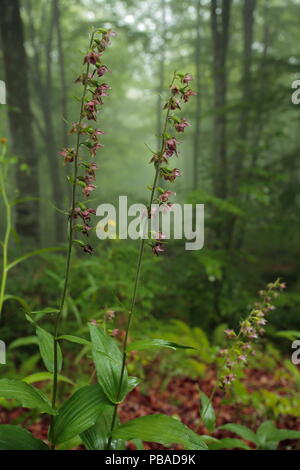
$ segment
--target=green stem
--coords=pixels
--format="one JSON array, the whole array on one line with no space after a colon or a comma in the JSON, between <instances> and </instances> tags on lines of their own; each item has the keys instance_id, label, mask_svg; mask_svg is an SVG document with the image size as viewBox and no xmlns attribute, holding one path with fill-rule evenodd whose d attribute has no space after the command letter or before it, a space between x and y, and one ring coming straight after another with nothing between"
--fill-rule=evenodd
<instances>
[{"instance_id":1,"label":"green stem","mask_svg":"<svg viewBox=\"0 0 300 470\"><path fill-rule=\"evenodd\" d=\"M3 164L3 168L0 169L0 184L1 190L6 212L6 227L4 239L2 246L3 257L2 262L2 275L0 291L0 317L1 317L5 294L7 277L8 255L8 248L11 230L11 207L8 198L5 185L5 178L6 174L4 166L4 159L6 151L4 146L1 157L1 164Z\"/></svg>"},{"instance_id":2,"label":"green stem","mask_svg":"<svg viewBox=\"0 0 300 470\"><path fill-rule=\"evenodd\" d=\"M81 105L80 114L77 137L76 147L74 161L74 168L72 185L71 206L69 220L68 247L66 265L63 289L58 313L55 320L54 331L54 371L53 376L52 399L52 409L56 408L58 377L58 344L59 328L60 322L66 299L67 290L69 285L71 261L73 244L73 234L74 230L72 217L75 209L76 201L76 193L78 170L78 158L80 143L80 128L83 118L83 112L88 83L86 79L81 100ZM91 36L90 44L89 48L91 48L93 43L95 33L93 32ZM54 421L54 417L51 416L50 430L53 428ZM88 76L90 67L90 63L88 63L86 69L86 75ZM55 450L55 442L52 442L51 450Z\"/></svg>"},{"instance_id":3,"label":"green stem","mask_svg":"<svg viewBox=\"0 0 300 470\"><path fill-rule=\"evenodd\" d=\"M141 266L145 245L145 240L146 239L142 238L139 252L136 272L130 309L127 321L125 337L123 343L123 357L121 371L118 388L118 392L117 396L119 401L124 375L126 365L127 353L127 348L129 333L130 329L135 306L138 286L140 276ZM161 165L161 161L159 160L156 165L156 169L150 197L148 209L149 209L149 213L148 217L151 218L151 208L154 198L157 183L159 176ZM159 156L162 156L165 150L166 140L165 136L168 124L170 113L170 109L168 108L164 124L162 135L162 143ZM111 428L111 433L113 432L115 425L119 403L114 405L114 411L112 419ZM107 450L110 450L112 441L112 435L110 435L107 446ZM176 77L176 72L174 72L173 79L170 87L172 87Z\"/></svg>"}]
</instances>

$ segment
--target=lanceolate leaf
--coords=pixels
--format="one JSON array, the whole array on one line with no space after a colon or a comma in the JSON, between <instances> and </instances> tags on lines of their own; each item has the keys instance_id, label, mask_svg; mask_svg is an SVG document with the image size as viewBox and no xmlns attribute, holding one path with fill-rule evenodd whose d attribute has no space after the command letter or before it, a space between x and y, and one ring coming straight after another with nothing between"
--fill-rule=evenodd
<instances>
[{"instance_id":1,"label":"lanceolate leaf","mask_svg":"<svg viewBox=\"0 0 300 470\"><path fill-rule=\"evenodd\" d=\"M30 308L27 303L24 299L18 296L7 294L6 296L5 294L3 301L12 300L14 300L17 301L27 312Z\"/></svg>"},{"instance_id":2,"label":"lanceolate leaf","mask_svg":"<svg viewBox=\"0 0 300 470\"><path fill-rule=\"evenodd\" d=\"M219 429L223 429L228 430L242 437L242 438L252 442L258 445L258 440L256 434L250 430L250 429L245 426L237 424L229 423L217 428Z\"/></svg>"},{"instance_id":3,"label":"lanceolate leaf","mask_svg":"<svg viewBox=\"0 0 300 470\"><path fill-rule=\"evenodd\" d=\"M126 368L125 367L122 385L120 388L119 383L121 375L122 365L122 355L115 340L111 337L105 334L103 330L94 325L90 324L89 326L92 343L92 349L93 357L97 373L98 381L104 392L110 401L114 403L121 402L128 392L128 377Z\"/></svg>"},{"instance_id":4,"label":"lanceolate leaf","mask_svg":"<svg viewBox=\"0 0 300 470\"><path fill-rule=\"evenodd\" d=\"M38 339L40 351L45 366L49 372L54 372L54 359L53 361L54 354L53 349L54 351L54 340L52 335L42 328L37 326L36 332ZM62 354L58 343L58 370L60 373L62 366Z\"/></svg>"},{"instance_id":5,"label":"lanceolate leaf","mask_svg":"<svg viewBox=\"0 0 300 470\"><path fill-rule=\"evenodd\" d=\"M86 386L76 391L72 397L66 401L58 411L58 415L55 417L53 427L51 430L49 438L53 443L58 444L62 443L71 439L77 435L82 433L93 426L96 422L98 417L107 406L112 406L107 399L101 388L98 384Z\"/></svg>"},{"instance_id":6,"label":"lanceolate leaf","mask_svg":"<svg viewBox=\"0 0 300 470\"><path fill-rule=\"evenodd\" d=\"M21 262L29 258L34 256L39 255L50 252L57 251L61 251L66 249L63 247L50 247L48 248L44 248L37 250L31 252L26 254L19 258L11 262L7 267L7 271L9 270Z\"/></svg>"},{"instance_id":7,"label":"lanceolate leaf","mask_svg":"<svg viewBox=\"0 0 300 470\"><path fill-rule=\"evenodd\" d=\"M81 439L88 450L105 450L107 446L111 430L112 421L114 410L113 406L110 405L105 407L99 416L95 425L90 428L80 435ZM123 440L117 439L113 439L111 443L111 449L116 450L121 450L125 448ZM116 423L119 424L118 417Z\"/></svg>"},{"instance_id":8,"label":"lanceolate leaf","mask_svg":"<svg viewBox=\"0 0 300 470\"><path fill-rule=\"evenodd\" d=\"M29 313L34 314L45 314L58 313L59 311L60 310L52 307L47 307L41 310L36 311L32 311Z\"/></svg>"},{"instance_id":9,"label":"lanceolate leaf","mask_svg":"<svg viewBox=\"0 0 300 470\"><path fill-rule=\"evenodd\" d=\"M280 331L275 333L275 336L286 338L291 341L293 341L298 338L300 338L300 331L294 330L287 330L285 331Z\"/></svg>"},{"instance_id":10,"label":"lanceolate leaf","mask_svg":"<svg viewBox=\"0 0 300 470\"><path fill-rule=\"evenodd\" d=\"M15 340L11 343L10 342L9 348L10 350L18 348L24 346L26 346L34 344L38 344L38 340L37 336L30 336L26 337L22 337Z\"/></svg>"},{"instance_id":11,"label":"lanceolate leaf","mask_svg":"<svg viewBox=\"0 0 300 470\"><path fill-rule=\"evenodd\" d=\"M213 431L215 427L216 419L215 413L212 405L208 397L202 392L200 392L201 404L201 417L206 428L211 432Z\"/></svg>"},{"instance_id":12,"label":"lanceolate leaf","mask_svg":"<svg viewBox=\"0 0 300 470\"><path fill-rule=\"evenodd\" d=\"M287 439L300 439L300 431L297 431L281 429L276 428L272 421L264 421L259 427L256 434L258 441L258 446L260 449L271 450L276 450L280 441Z\"/></svg>"},{"instance_id":13,"label":"lanceolate leaf","mask_svg":"<svg viewBox=\"0 0 300 470\"><path fill-rule=\"evenodd\" d=\"M7 425L0 425L0 450L49 450L49 448L44 442L33 437L30 432L18 426L5 424Z\"/></svg>"},{"instance_id":14,"label":"lanceolate leaf","mask_svg":"<svg viewBox=\"0 0 300 470\"><path fill-rule=\"evenodd\" d=\"M53 379L53 374L49 372L40 372L27 376L21 380L28 384L35 383L45 381L52 381ZM58 375L58 381L59 381L71 384L69 385L74 385L74 383L68 378L59 374Z\"/></svg>"},{"instance_id":15,"label":"lanceolate leaf","mask_svg":"<svg viewBox=\"0 0 300 470\"><path fill-rule=\"evenodd\" d=\"M148 442L155 442L164 445L180 444L189 450L206 450L207 446L198 434L195 433L178 420L162 414L154 414L135 419L127 422L116 429L112 434L114 438L120 438L126 440L140 439L140 440Z\"/></svg>"},{"instance_id":16,"label":"lanceolate leaf","mask_svg":"<svg viewBox=\"0 0 300 470\"><path fill-rule=\"evenodd\" d=\"M91 342L83 338L77 336L69 335L63 335L58 338L60 340L65 340L74 343L85 345L91 345Z\"/></svg>"},{"instance_id":17,"label":"lanceolate leaf","mask_svg":"<svg viewBox=\"0 0 300 470\"><path fill-rule=\"evenodd\" d=\"M49 400L45 394L38 389L29 384L18 380L0 379L0 397L8 399L14 399L18 401L23 407L37 409L42 412L54 415L56 411L52 409L51 404Z\"/></svg>"},{"instance_id":18,"label":"lanceolate leaf","mask_svg":"<svg viewBox=\"0 0 300 470\"><path fill-rule=\"evenodd\" d=\"M276 429L276 432L274 429L274 433L272 437L273 438L275 438L279 441L290 439L300 439L300 431L283 429Z\"/></svg>"},{"instance_id":19,"label":"lanceolate leaf","mask_svg":"<svg viewBox=\"0 0 300 470\"><path fill-rule=\"evenodd\" d=\"M251 449L246 443L239 439L233 438L222 438L224 439L217 440L207 444L210 450L214 450L233 449L238 449L238 448L246 450L251 450Z\"/></svg>"},{"instance_id":20,"label":"lanceolate leaf","mask_svg":"<svg viewBox=\"0 0 300 470\"><path fill-rule=\"evenodd\" d=\"M140 382L140 381L137 377L129 376L128 379L127 389L127 393L128 393L138 386Z\"/></svg>"},{"instance_id":21,"label":"lanceolate leaf","mask_svg":"<svg viewBox=\"0 0 300 470\"><path fill-rule=\"evenodd\" d=\"M195 349L194 347L182 345L176 343L161 339L153 339L149 338L151 339L142 340L131 343L128 348L129 351L136 350L154 349L161 348L166 348L175 350L178 349Z\"/></svg>"}]
</instances>

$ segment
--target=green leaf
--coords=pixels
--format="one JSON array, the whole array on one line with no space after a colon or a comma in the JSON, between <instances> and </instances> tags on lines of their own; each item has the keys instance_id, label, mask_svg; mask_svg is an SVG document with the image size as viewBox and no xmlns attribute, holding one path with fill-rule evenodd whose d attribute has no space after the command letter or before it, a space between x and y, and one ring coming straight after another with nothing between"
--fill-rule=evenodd
<instances>
[{"instance_id":1,"label":"green leaf","mask_svg":"<svg viewBox=\"0 0 300 470\"><path fill-rule=\"evenodd\" d=\"M161 339L153 339L149 338L149 339L137 341L130 344L128 348L128 351L138 350L142 350L154 348L167 348L175 350L178 349L195 349L194 347L182 345L176 343Z\"/></svg>"},{"instance_id":2,"label":"green leaf","mask_svg":"<svg viewBox=\"0 0 300 470\"><path fill-rule=\"evenodd\" d=\"M250 430L250 429L245 426L237 424L229 423L217 428L219 429L223 429L228 430L236 434L237 434L243 438L254 443L258 446L258 440L256 434Z\"/></svg>"},{"instance_id":3,"label":"green leaf","mask_svg":"<svg viewBox=\"0 0 300 470\"><path fill-rule=\"evenodd\" d=\"M26 311L30 310L30 308L27 303L24 299L18 296L8 294L6 295L5 295L3 300L4 302L8 300L14 300L20 304Z\"/></svg>"},{"instance_id":4,"label":"green leaf","mask_svg":"<svg viewBox=\"0 0 300 470\"><path fill-rule=\"evenodd\" d=\"M291 341L293 341L299 338L300 338L300 331L294 330L286 330L284 331L280 331L275 333L275 336L285 338Z\"/></svg>"},{"instance_id":5,"label":"green leaf","mask_svg":"<svg viewBox=\"0 0 300 470\"><path fill-rule=\"evenodd\" d=\"M208 431L213 432L215 428L216 420L214 409L210 400L203 392L200 392L201 404L201 417L203 421L204 424L208 430Z\"/></svg>"},{"instance_id":6,"label":"green leaf","mask_svg":"<svg viewBox=\"0 0 300 470\"><path fill-rule=\"evenodd\" d=\"M114 407L110 405L104 407L95 424L95 425L90 428L80 435L81 439L88 450L105 450L107 446L109 437L111 431L112 419L113 419ZM117 439L113 439L111 443L111 448L114 450L120 450L124 449L124 441ZM119 425L118 417L116 424Z\"/></svg>"},{"instance_id":7,"label":"green leaf","mask_svg":"<svg viewBox=\"0 0 300 470\"><path fill-rule=\"evenodd\" d=\"M59 313L59 309L57 309L50 307L48 307L41 310L35 311L28 312L30 313L33 314L44 314Z\"/></svg>"},{"instance_id":8,"label":"green leaf","mask_svg":"<svg viewBox=\"0 0 300 470\"><path fill-rule=\"evenodd\" d=\"M21 262L29 258L34 256L39 255L50 252L57 251L65 251L66 248L62 247L48 247L50 248L45 248L33 251L24 255L21 257L20 257L9 264L6 269L8 271L15 266Z\"/></svg>"},{"instance_id":9,"label":"green leaf","mask_svg":"<svg viewBox=\"0 0 300 470\"><path fill-rule=\"evenodd\" d=\"M279 439L275 437L275 436L277 429L271 421L266 421L261 424L257 430L256 434L258 442L258 449L274 450L278 447Z\"/></svg>"},{"instance_id":10,"label":"green leaf","mask_svg":"<svg viewBox=\"0 0 300 470\"><path fill-rule=\"evenodd\" d=\"M33 437L31 433L25 429L21 427L13 425L5 424L0 426L0 450L49 450L49 448L44 442Z\"/></svg>"},{"instance_id":11,"label":"green leaf","mask_svg":"<svg viewBox=\"0 0 300 470\"><path fill-rule=\"evenodd\" d=\"M148 442L155 442L166 446L174 444L182 444L187 450L203 450L207 449L207 446L201 438L201 436L195 433L178 420L162 414L154 414L134 419L127 422L119 427L112 433L113 437L128 440L139 439Z\"/></svg>"},{"instance_id":12,"label":"green leaf","mask_svg":"<svg viewBox=\"0 0 300 470\"><path fill-rule=\"evenodd\" d=\"M32 374L22 379L22 381L29 384L44 381L50 380L51 382L53 379L53 374L49 372L40 372L38 373ZM64 382L73 385L75 384L68 378L62 375L58 374L58 381Z\"/></svg>"},{"instance_id":13,"label":"green leaf","mask_svg":"<svg viewBox=\"0 0 300 470\"><path fill-rule=\"evenodd\" d=\"M92 352L97 374L98 381L104 392L110 401L114 403L117 403L122 401L126 395L128 390L128 377L126 368L125 367L122 385L120 388L119 383L121 374L123 358L117 344L113 338L105 334L103 330L94 325L89 324L90 333L92 342Z\"/></svg>"},{"instance_id":14,"label":"green leaf","mask_svg":"<svg viewBox=\"0 0 300 470\"><path fill-rule=\"evenodd\" d=\"M208 443L208 446L210 450L215 450L232 449L239 448L247 450L251 450L251 449L247 444L242 441L238 439L232 438L224 438L222 439L216 441L218 442L214 442Z\"/></svg>"},{"instance_id":15,"label":"green leaf","mask_svg":"<svg viewBox=\"0 0 300 470\"><path fill-rule=\"evenodd\" d=\"M16 199L10 203L11 208L12 207L17 204L33 201L37 201L40 199L37 197L25 197L17 199Z\"/></svg>"},{"instance_id":16,"label":"green leaf","mask_svg":"<svg viewBox=\"0 0 300 470\"><path fill-rule=\"evenodd\" d=\"M38 409L42 412L54 415L56 411L52 409L50 401L44 393L31 385L27 384L23 381L11 379L0 379L0 397L10 399L14 399L21 403L22 407L29 408Z\"/></svg>"},{"instance_id":17,"label":"green leaf","mask_svg":"<svg viewBox=\"0 0 300 470\"><path fill-rule=\"evenodd\" d=\"M82 441L80 437L79 436L75 436L75 437L68 441L66 441L58 446L57 449L60 450L72 450L78 448L82 443Z\"/></svg>"},{"instance_id":18,"label":"green leaf","mask_svg":"<svg viewBox=\"0 0 300 470\"><path fill-rule=\"evenodd\" d=\"M53 336L45 330L38 326L37 327L36 331L38 339L40 351L45 366L49 372L54 372L54 340ZM62 355L61 350L59 344L57 344L58 352L58 372L60 372L62 367Z\"/></svg>"},{"instance_id":19,"label":"green leaf","mask_svg":"<svg viewBox=\"0 0 300 470\"><path fill-rule=\"evenodd\" d=\"M144 447L143 442L139 439L133 439L131 442L136 446L136 450L144 450Z\"/></svg>"},{"instance_id":20,"label":"green leaf","mask_svg":"<svg viewBox=\"0 0 300 470\"><path fill-rule=\"evenodd\" d=\"M293 439L300 439L300 431L283 429L277 429L277 427L275 431L274 429L274 435L271 437L273 437L279 440L279 441Z\"/></svg>"},{"instance_id":21,"label":"green leaf","mask_svg":"<svg viewBox=\"0 0 300 470\"><path fill-rule=\"evenodd\" d=\"M278 447L279 442L282 440L291 439L300 439L300 431L287 430L283 429L279 429L270 421L264 421L259 427L256 434L257 438L259 442L259 449L274 450Z\"/></svg>"},{"instance_id":22,"label":"green leaf","mask_svg":"<svg viewBox=\"0 0 300 470\"><path fill-rule=\"evenodd\" d=\"M34 344L36 345L38 344L38 340L37 336L29 336L27 337L19 338L15 340L11 343L10 344L8 349L12 350L23 346L26 346Z\"/></svg>"},{"instance_id":23,"label":"green leaf","mask_svg":"<svg viewBox=\"0 0 300 470\"><path fill-rule=\"evenodd\" d=\"M101 388L98 384L83 387L76 391L62 406L58 411L58 415L54 419L54 423L50 433L49 438L53 443L58 444L67 441L89 429L95 424L99 415L103 409L109 405L111 406Z\"/></svg>"},{"instance_id":24,"label":"green leaf","mask_svg":"<svg viewBox=\"0 0 300 470\"><path fill-rule=\"evenodd\" d=\"M83 338L77 336L69 335L63 335L58 337L59 340L66 340L70 342L85 345L91 345L91 342Z\"/></svg>"},{"instance_id":25,"label":"green leaf","mask_svg":"<svg viewBox=\"0 0 300 470\"><path fill-rule=\"evenodd\" d=\"M128 378L127 391L126 395L127 394L139 385L140 381L141 380L136 377L130 376Z\"/></svg>"}]
</instances>

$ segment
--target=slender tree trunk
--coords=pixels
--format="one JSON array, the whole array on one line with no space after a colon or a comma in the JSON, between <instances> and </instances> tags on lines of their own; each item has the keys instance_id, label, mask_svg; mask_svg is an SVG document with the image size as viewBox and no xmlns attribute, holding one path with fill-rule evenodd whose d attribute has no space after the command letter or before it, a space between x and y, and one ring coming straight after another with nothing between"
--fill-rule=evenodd
<instances>
[{"instance_id":1,"label":"slender tree trunk","mask_svg":"<svg viewBox=\"0 0 300 470\"><path fill-rule=\"evenodd\" d=\"M257 99L257 105L256 112L252 146L253 146L254 150L252 154L252 168L255 168L259 152L259 146L261 139L262 133L264 126L264 99L266 78L265 75L267 72L267 68L268 54L270 46L270 37L269 12L269 6L266 0L265 0L264 9L263 45L263 51L260 63L259 78L259 87Z\"/></svg>"},{"instance_id":2,"label":"slender tree trunk","mask_svg":"<svg viewBox=\"0 0 300 470\"><path fill-rule=\"evenodd\" d=\"M61 175L59 169L59 163L57 154L58 150L53 120L52 104L53 98L52 61L51 53L52 53L53 36L55 24L55 4L53 3L50 11L49 28L45 45L46 69L46 75L44 81L42 77L40 47L36 42L36 33L33 21L33 14L31 2L28 0L29 27L32 46L34 51L34 60L33 75L40 103L40 107L44 123L43 130L45 149L45 153L48 161L50 178L54 203L56 207L60 208L63 200L63 193L61 181ZM60 214L55 213L54 220L55 237L57 242L64 241L64 223Z\"/></svg>"},{"instance_id":3,"label":"slender tree trunk","mask_svg":"<svg viewBox=\"0 0 300 470\"><path fill-rule=\"evenodd\" d=\"M61 85L61 108L63 120L62 121L62 132L64 147L68 147L69 142L68 135L68 126L65 120L68 116L67 97L67 88L65 70L65 60L64 55L62 35L61 26L61 18L60 5L59 0L53 0L54 13L54 17L55 25L57 33L57 42L59 58L60 77Z\"/></svg>"},{"instance_id":4,"label":"slender tree trunk","mask_svg":"<svg viewBox=\"0 0 300 470\"><path fill-rule=\"evenodd\" d=\"M234 198L240 198L240 193L239 188L245 165L246 160L248 156L248 150L249 144L248 140L249 118L251 107L253 103L252 82L252 49L253 39L254 13L256 5L256 0L245 0L242 11L243 29L243 70L241 83L242 87L242 96L241 111L239 117L238 146L233 158L233 174L230 194ZM228 247L232 246L237 219L236 215L229 218L227 231L228 237Z\"/></svg>"},{"instance_id":5,"label":"slender tree trunk","mask_svg":"<svg viewBox=\"0 0 300 470\"><path fill-rule=\"evenodd\" d=\"M213 45L213 67L214 89L214 105L215 109L214 120L214 176L214 191L216 196L225 199L227 195L227 145L226 130L227 122L225 109L227 102L227 74L226 63L228 50L229 36L229 31L230 15L232 0L211 0L211 25Z\"/></svg>"},{"instance_id":6,"label":"slender tree trunk","mask_svg":"<svg viewBox=\"0 0 300 470\"><path fill-rule=\"evenodd\" d=\"M19 157L21 163L28 165L28 171L20 171L20 164L18 167L16 177L17 184L21 197L39 197L38 168L38 161L34 138L33 127L33 119L30 105L27 60L24 45L24 41L23 26L20 14L19 0L0 0L0 25L2 42L6 84L7 90L7 103L8 115L14 153ZM39 238L39 204L35 201L25 203L16 206L16 227L19 234L36 242Z\"/></svg>"},{"instance_id":7,"label":"slender tree trunk","mask_svg":"<svg viewBox=\"0 0 300 470\"><path fill-rule=\"evenodd\" d=\"M244 0L242 15L243 19L244 46L243 59L242 93L242 103L241 112L239 118L239 130L238 134L239 142L239 147L234 158L234 171L232 189L235 196L238 192L238 189L244 166L247 155L247 142L249 122L249 114L252 104L252 52L253 36L254 12L256 4L256 0Z\"/></svg>"},{"instance_id":8,"label":"slender tree trunk","mask_svg":"<svg viewBox=\"0 0 300 470\"><path fill-rule=\"evenodd\" d=\"M165 55L166 33L166 4L165 0L161 0L161 43L160 47L159 68L159 82L158 87L157 110L157 144L159 149L161 142L162 120L162 104L163 106L162 94L164 89L165 71Z\"/></svg>"},{"instance_id":9,"label":"slender tree trunk","mask_svg":"<svg viewBox=\"0 0 300 470\"><path fill-rule=\"evenodd\" d=\"M270 34L269 19L268 15L269 11L269 6L267 0L265 0L264 7L263 45L263 50L259 68L258 69L257 74L259 83L257 95L255 98L256 107L253 119L253 130L251 138L251 144L252 152L250 166L248 172L248 176L251 177L256 166L259 155L259 148L264 126L264 104L265 84L268 79L267 76L268 71L267 66L268 53L270 45ZM242 249L247 228L247 221L244 221L241 225L236 237L235 244L235 249ZM246 207L251 195L248 192L245 196L244 203Z\"/></svg>"},{"instance_id":10,"label":"slender tree trunk","mask_svg":"<svg viewBox=\"0 0 300 470\"><path fill-rule=\"evenodd\" d=\"M219 198L226 199L227 195L227 129L227 121L225 108L227 103L227 58L229 39L229 30L231 6L232 0L211 0L211 25L213 48L213 69L214 91L214 114L213 133L214 151L213 184L214 194ZM214 246L218 246L224 249L225 241L224 226L226 226L226 220L219 220L221 215L217 214L214 230L215 239ZM221 313L221 301L223 286L223 281L216 280L213 285L213 299L214 309L217 315Z\"/></svg>"},{"instance_id":11,"label":"slender tree trunk","mask_svg":"<svg viewBox=\"0 0 300 470\"><path fill-rule=\"evenodd\" d=\"M196 10L197 14L196 25L195 55L195 67L196 71L195 78L195 84L197 93L196 98L195 128L194 141L193 169L193 188L197 189L198 185L199 171L199 163L200 141L200 124L201 102L201 97L200 93L201 87L200 69L201 51L200 22L201 24L201 0L197 0Z\"/></svg>"}]
</instances>

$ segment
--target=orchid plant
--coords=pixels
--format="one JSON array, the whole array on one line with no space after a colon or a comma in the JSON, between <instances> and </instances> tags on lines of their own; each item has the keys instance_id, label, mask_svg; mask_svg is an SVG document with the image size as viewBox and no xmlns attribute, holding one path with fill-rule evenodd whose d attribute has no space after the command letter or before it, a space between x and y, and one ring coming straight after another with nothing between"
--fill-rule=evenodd
<instances>
[{"instance_id":1,"label":"orchid plant","mask_svg":"<svg viewBox=\"0 0 300 470\"><path fill-rule=\"evenodd\" d=\"M82 59L85 69L75 81L82 86L78 121L72 124L70 132L76 136L75 148L64 148L60 153L66 165L71 165L72 172L68 179L71 186L70 208L66 213L68 220L68 243L64 281L58 308L49 307L38 312L27 312L26 317L35 329L41 356L52 384L52 395L51 400L42 390L23 380L0 379L0 397L18 400L25 408L33 408L51 416L47 443L36 438L26 429L13 425L0 425L0 449L20 450L25 449L37 450L56 449L64 446L78 435L87 449L96 450L124 449L128 440L152 441L168 446L175 443L192 450L205 450L210 446L207 436L198 435L177 419L161 414L148 415L120 424L118 416L118 408L129 392L138 385L139 380L127 374L127 356L130 351L156 347L176 349L189 347L160 339L147 339L129 344L130 329L138 295L139 281L145 247L148 242L155 256L165 251L165 238L162 232L151 234L151 241L147 242L145 236L141 239L130 307L121 351L116 340L95 321L89 323L90 339L61 333L61 320L66 301L70 281L73 246L77 245L86 254L93 255L93 248L89 240L92 230L91 219L96 211L87 204L90 195L96 188L95 183L98 167L94 159L102 144L98 141L103 131L91 124L96 121L101 108L110 88L107 83L102 82L102 77L109 71L103 60L103 55L116 33L106 29L97 29L92 32L88 49ZM175 193L168 188L160 188L159 181L173 182L182 174L179 169L170 165L171 159L178 155L178 145L177 134L183 133L190 124L186 119L177 114L195 93L190 87L192 75L174 72L165 106L165 118L161 136L160 150L152 153L151 162L154 166L154 176L150 192L147 219L154 217L152 210L153 203L167 211L171 206L170 199ZM62 404L58 403L58 381L67 379L60 375L63 363L61 345L64 341L82 344L92 352L97 382L79 388ZM278 285L268 288L265 303L259 309L259 314L254 311L241 327L241 333L236 335L230 331L228 335L236 338L240 358L245 347L240 341L241 334L248 336L263 325L264 311L270 309L269 296ZM47 314L54 315L53 335L41 327L37 322ZM204 421L211 413L211 400L202 395L205 407L203 417ZM227 369L237 347L233 347L234 353L226 352L226 365ZM227 378L233 372L226 369Z\"/></svg>"},{"instance_id":2,"label":"orchid plant","mask_svg":"<svg viewBox=\"0 0 300 470\"><path fill-rule=\"evenodd\" d=\"M98 138L104 133L89 123L97 120L98 113L103 103L103 98L108 96L109 85L102 82L102 76L108 72L108 68L103 62L103 55L115 33L106 29L99 29L92 32L89 47L83 59L85 70L75 81L83 86L78 121L73 123L70 132L76 136L76 144L74 148L65 148L59 153L65 164L72 166L72 174L68 177L71 187L71 197L70 208L66 213L68 220L68 245L64 280L61 298L58 308L49 307L37 312L27 312L26 317L35 328L42 358L52 383L52 400L44 392L26 381L4 379L0 379L0 397L15 399L25 407L37 409L51 416L48 438L49 445L33 437L29 431L14 425L0 425L0 447L4 449L30 449L34 450L55 449L76 436L80 436L87 449L108 449L124 447L125 441L137 437L169 445L175 442L183 445L189 449L205 449L206 445L200 437L179 421L165 415L152 415L120 425L118 419L118 406L139 382L136 378L128 376L126 365L129 332L137 295L138 283L145 243L142 239L124 343L121 352L116 341L94 322L89 323L91 342L87 339L60 333L60 325L70 280L72 251L74 244L78 246L86 253L91 255L94 251L89 241L89 234L93 229L90 221L96 210L89 208L86 201L95 189L95 172L99 169L94 160L97 152L102 146ZM161 150L152 157L155 169L155 174L150 196L148 217L151 218L151 206L154 201L169 207L169 198L173 192L158 187L159 176L172 183L181 173L178 168L170 169L167 164L172 156L177 154L177 139L167 132L169 128L182 133L189 124L186 120L176 116L173 111L180 110L182 103L186 103L194 93L188 86L192 78L190 74L183 74L174 73L169 96L165 106L166 116L161 138ZM60 373L62 368L63 356L60 345L63 340L86 345L91 348L98 380L96 384L88 385L78 389L63 405L57 406L58 392L58 382L65 379ZM53 335L41 327L37 321L46 314L54 314L54 331ZM151 243L153 253L158 254L163 251L163 234L156 234ZM160 341L159 346L175 348L180 346ZM80 187L84 200L80 200L77 192Z\"/></svg>"}]
</instances>

